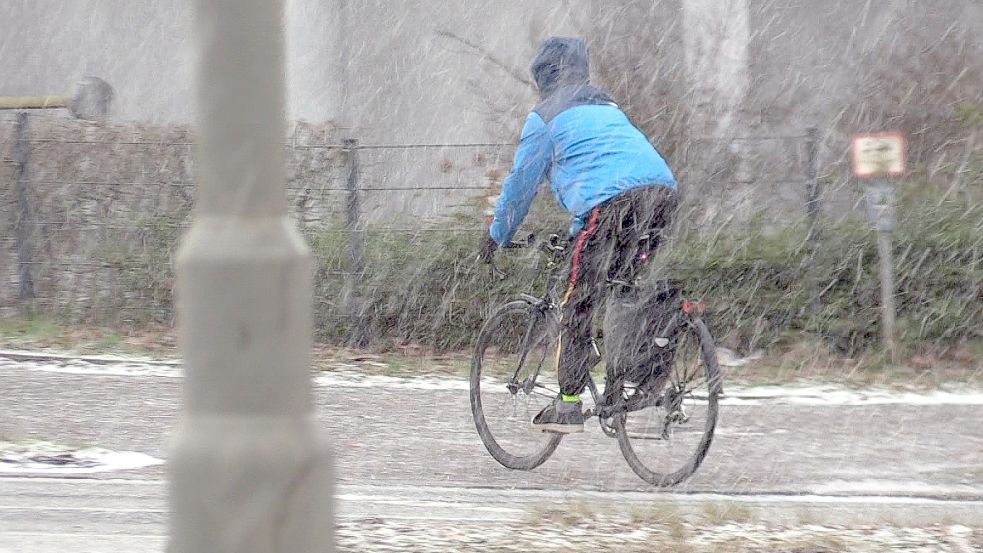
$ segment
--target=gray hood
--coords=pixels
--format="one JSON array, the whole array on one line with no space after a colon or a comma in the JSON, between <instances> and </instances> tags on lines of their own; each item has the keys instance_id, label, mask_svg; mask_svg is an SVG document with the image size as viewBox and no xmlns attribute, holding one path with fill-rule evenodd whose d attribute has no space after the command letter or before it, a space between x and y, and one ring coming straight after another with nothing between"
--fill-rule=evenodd
<instances>
[{"instance_id":1,"label":"gray hood","mask_svg":"<svg viewBox=\"0 0 983 553\"><path fill-rule=\"evenodd\" d=\"M534 60L531 69L533 75L540 92L541 98L545 99L554 93L558 88L570 86L582 86L587 84L589 80L589 65L586 41L578 38L552 37L544 42Z\"/></svg>"}]
</instances>

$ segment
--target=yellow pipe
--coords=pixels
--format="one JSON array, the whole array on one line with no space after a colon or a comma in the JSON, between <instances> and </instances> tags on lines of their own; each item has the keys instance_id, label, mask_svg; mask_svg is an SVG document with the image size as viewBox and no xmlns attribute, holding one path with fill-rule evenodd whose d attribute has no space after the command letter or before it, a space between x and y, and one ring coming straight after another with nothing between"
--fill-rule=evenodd
<instances>
[{"instance_id":1,"label":"yellow pipe","mask_svg":"<svg viewBox=\"0 0 983 553\"><path fill-rule=\"evenodd\" d=\"M9 109L41 109L68 108L72 101L72 96L58 96L51 95L47 96L24 96L0 97L0 110Z\"/></svg>"}]
</instances>

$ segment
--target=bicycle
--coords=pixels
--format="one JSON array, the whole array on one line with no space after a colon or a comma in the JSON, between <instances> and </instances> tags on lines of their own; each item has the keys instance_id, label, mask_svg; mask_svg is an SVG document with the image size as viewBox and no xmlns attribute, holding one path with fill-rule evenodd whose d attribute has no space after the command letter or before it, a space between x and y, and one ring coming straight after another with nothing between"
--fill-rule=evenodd
<instances>
[{"instance_id":1,"label":"bicycle","mask_svg":"<svg viewBox=\"0 0 983 553\"><path fill-rule=\"evenodd\" d=\"M644 481L659 487L675 486L693 474L704 460L713 437L723 387L713 340L702 318L705 308L703 302L681 299L662 332L652 340L662 355L657 361L671 365L630 380L628 374L606 379L606 395L602 396L591 375L586 383L594 406L585 409L585 420L597 417L604 435L615 438L630 468ZM539 244L548 261L545 292L539 296L523 294L497 308L482 326L473 354L470 375L470 404L479 436L493 458L509 469L532 470L545 462L559 446L563 435L537 431L531 427L531 418L556 397L559 389L555 373L560 317L558 286L564 273L566 248L555 234ZM596 367L603 357L595 336L591 367ZM672 282L664 281L665 290L679 290ZM523 244L509 244L509 248L529 247L533 241ZM608 283L631 289L630 283ZM547 358L552 362L546 371L542 370ZM679 296L666 293L667 301Z\"/></svg>"}]
</instances>

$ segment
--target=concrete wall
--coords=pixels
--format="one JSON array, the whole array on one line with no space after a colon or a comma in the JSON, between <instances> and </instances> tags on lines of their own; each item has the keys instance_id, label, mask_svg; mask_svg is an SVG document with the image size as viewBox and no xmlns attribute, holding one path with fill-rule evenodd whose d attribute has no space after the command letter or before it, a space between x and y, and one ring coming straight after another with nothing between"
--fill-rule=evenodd
<instances>
[{"instance_id":1,"label":"concrete wall","mask_svg":"<svg viewBox=\"0 0 983 553\"><path fill-rule=\"evenodd\" d=\"M0 95L70 94L75 82L87 75L100 76L116 89L115 119L125 121L164 122L188 122L190 118L190 31L188 2L184 0L156 0L152 2L136 2L125 0L6 0L0 4Z\"/></svg>"},{"instance_id":2,"label":"concrete wall","mask_svg":"<svg viewBox=\"0 0 983 553\"><path fill-rule=\"evenodd\" d=\"M289 0L286 21L288 28L289 118L318 124L331 122L337 130L330 138L355 137L364 145L414 145L514 141L526 111L537 99L528 82L528 65L539 41L551 34L584 34L628 50L646 31L668 28L681 39L670 41L662 59L648 60L633 51L642 71L666 63L685 63L692 93L679 99L681 109L695 112L688 131L697 136L762 135L800 135L805 127L818 125L825 133L824 163L841 160L844 133L836 118L846 108L871 101L859 96L858 84L868 67L879 65L870 52L907 48L917 41L974 40L978 51L983 23L983 5L973 0L887 0L883 2L799 2L791 0L743 0L723 6L711 0L565 0L473 0L466 2L427 0ZM78 78L90 74L106 78L117 90L114 121L181 125L191 122L189 0L134 2L127 0L10 0L0 5L0 95L68 92ZM380 188L495 187L511 163L512 148L507 146L488 148L403 148L363 150L362 185ZM484 192L419 191L371 194L365 201L365 210L376 220L431 218L477 202ZM800 145L761 145L744 143L729 146L741 161L730 180L791 180L802 175ZM698 152L670 159L677 171L700 181L699 163L716 172L715 159ZM799 190L765 192L764 197L794 202ZM947 34L953 24L978 30L975 35ZM641 20L610 22L629 13Z\"/></svg>"},{"instance_id":3,"label":"concrete wall","mask_svg":"<svg viewBox=\"0 0 983 553\"><path fill-rule=\"evenodd\" d=\"M472 99L475 88L508 93L514 84L462 43L439 35L446 31L482 46L506 64L525 69L538 41L552 33L575 33L574 17L592 2L558 2L554 0L483 0L452 4L435 0L289 0L287 14L291 118L321 123L333 120L357 128L367 140L401 141L427 136L437 141L474 141L473 129L481 129L484 116ZM192 120L190 70L192 51L189 0L135 2L128 0L13 0L0 3L0 95L60 94L70 91L76 81L87 74L102 77L115 87L117 94L115 120L160 123L188 123Z\"/></svg>"},{"instance_id":4,"label":"concrete wall","mask_svg":"<svg viewBox=\"0 0 983 553\"><path fill-rule=\"evenodd\" d=\"M289 0L287 14L290 86L290 118L320 123L333 121L370 142L413 142L423 136L436 142L465 142L500 134L501 129L489 123L488 102L505 98L524 107L535 100L532 91L509 74L513 68L524 78L536 44L550 34L585 34L617 4L589 0L478 0L450 3L439 0ZM952 23L983 31L983 5L972 0L886 0L882 2L798 2L790 0L743 0L723 8L707 0L687 0L679 2L652 2L655 17L678 18L683 30L686 59L698 89L721 93L729 103L743 90L788 105L782 95L802 83L813 92L796 98L796 123L830 107L838 90L847 90L857 68L851 64L875 45L909 40L902 22L914 20L943 40ZM189 0L134 1L127 0L7 0L0 5L0 95L64 93L83 75L96 75L108 80L117 90L115 120L186 124L192 120L189 64L192 55ZM459 39L447 38L446 33L462 38L495 57L493 62Z\"/></svg>"},{"instance_id":5,"label":"concrete wall","mask_svg":"<svg viewBox=\"0 0 983 553\"><path fill-rule=\"evenodd\" d=\"M905 71L910 83L917 83L924 74L949 69L935 66L930 58L919 55L944 43L952 44L956 41L983 56L983 4L969 0L888 0L877 2L800 2L792 0L757 0L750 5L751 37L750 67L752 83L749 95L755 107L768 107L749 116L749 123L772 128L799 128L809 125L828 126L830 119L848 105L876 101L876 97L858 97L857 84L873 72ZM899 59L888 59L892 51L905 57L904 66L897 66ZM983 64L983 58L976 57L976 65ZM904 82L906 74L899 74L899 81Z\"/></svg>"},{"instance_id":6,"label":"concrete wall","mask_svg":"<svg viewBox=\"0 0 983 553\"><path fill-rule=\"evenodd\" d=\"M288 36L289 118L318 124L330 122L340 129L331 139L352 136L369 145L438 144L513 141L525 110L535 102L534 90L511 75L513 67L526 80L527 68L538 42L550 34L576 34L594 1L518 0L479 0L452 4L439 0L289 0L286 17ZM116 88L113 121L158 124L186 124L192 121L190 70L192 52L189 0L133 2L127 0L39 1L17 0L0 6L0 96L69 92L80 77L97 74ZM502 169L509 167L511 148L377 149L363 153L362 182L378 188L441 186L479 187L498 183ZM377 220L398 217L410 220L438 215L473 203L483 192L449 194L445 191L369 195L365 211Z\"/></svg>"},{"instance_id":7,"label":"concrete wall","mask_svg":"<svg viewBox=\"0 0 983 553\"><path fill-rule=\"evenodd\" d=\"M321 4L338 13L344 32L338 45L338 69L331 78L339 77L342 84L336 121L342 134L349 134L370 145L452 144L501 141L514 142L525 114L536 100L527 69L539 43L550 34L576 34L588 16L592 2L558 2L554 0L478 0L456 3L439 0L407 0L395 4L388 0L337 0ZM377 187L410 187L457 186L470 188L499 185L502 171L510 166L512 148L449 148L364 151L363 181ZM440 190L370 195L365 204L371 218L382 220L397 218L410 221L450 213L480 201L483 191L457 193Z\"/></svg>"}]
</instances>

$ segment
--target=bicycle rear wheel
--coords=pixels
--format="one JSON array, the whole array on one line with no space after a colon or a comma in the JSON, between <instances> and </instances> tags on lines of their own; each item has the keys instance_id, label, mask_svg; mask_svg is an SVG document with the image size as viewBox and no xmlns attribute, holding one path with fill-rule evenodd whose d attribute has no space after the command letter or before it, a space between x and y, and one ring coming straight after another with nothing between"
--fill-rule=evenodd
<instances>
[{"instance_id":1,"label":"bicycle rear wheel","mask_svg":"<svg viewBox=\"0 0 983 553\"><path fill-rule=\"evenodd\" d=\"M713 341L704 323L698 318L684 320L673 361L661 390L614 417L612 421L622 453L632 470L645 481L656 486L665 487L676 485L694 473L705 458L714 434L722 385ZM628 405L633 405L632 397L638 390L625 389L624 396Z\"/></svg>"},{"instance_id":2,"label":"bicycle rear wheel","mask_svg":"<svg viewBox=\"0 0 983 553\"><path fill-rule=\"evenodd\" d=\"M472 412L479 436L492 457L505 467L522 470L530 470L545 462L558 446L562 436L535 430L531 424L532 418L555 398L559 389L554 365L557 345L557 325L553 311L543 310L527 301L513 301L499 308L486 322L480 332L472 360L470 379L470 399Z\"/></svg>"}]
</instances>

